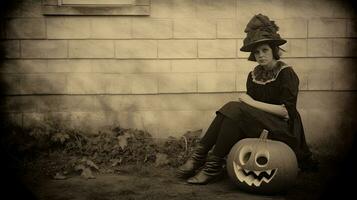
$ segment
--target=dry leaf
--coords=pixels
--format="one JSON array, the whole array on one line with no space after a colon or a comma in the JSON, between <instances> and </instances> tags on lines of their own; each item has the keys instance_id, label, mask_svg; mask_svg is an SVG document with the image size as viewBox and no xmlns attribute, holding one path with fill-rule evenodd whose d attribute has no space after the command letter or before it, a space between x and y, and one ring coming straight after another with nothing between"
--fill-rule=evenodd
<instances>
[{"instance_id":1,"label":"dry leaf","mask_svg":"<svg viewBox=\"0 0 357 200\"><path fill-rule=\"evenodd\" d=\"M126 134L118 136L117 139L118 139L118 143L122 150L124 150L124 149L127 145L127 139L131 137L130 133L126 132L124 133Z\"/></svg>"},{"instance_id":2,"label":"dry leaf","mask_svg":"<svg viewBox=\"0 0 357 200\"><path fill-rule=\"evenodd\" d=\"M63 175L60 173L56 173L56 174L53 178L56 180L63 180L67 178L67 177Z\"/></svg>"},{"instance_id":3,"label":"dry leaf","mask_svg":"<svg viewBox=\"0 0 357 200\"><path fill-rule=\"evenodd\" d=\"M57 133L56 133L52 136L52 140L56 142L60 141L61 144L63 144L66 140L70 138L68 134L60 132Z\"/></svg>"},{"instance_id":4,"label":"dry leaf","mask_svg":"<svg viewBox=\"0 0 357 200\"><path fill-rule=\"evenodd\" d=\"M159 153L157 153L156 156L155 164L156 166L160 166L167 165L169 162L167 154Z\"/></svg>"},{"instance_id":5,"label":"dry leaf","mask_svg":"<svg viewBox=\"0 0 357 200\"><path fill-rule=\"evenodd\" d=\"M83 170L81 174L82 177L89 179L94 179L95 178L91 170L89 169L91 168L87 168L83 169Z\"/></svg>"},{"instance_id":6,"label":"dry leaf","mask_svg":"<svg viewBox=\"0 0 357 200\"><path fill-rule=\"evenodd\" d=\"M111 166L113 167L116 166L122 162L122 158L118 159L111 159L112 163L113 162Z\"/></svg>"},{"instance_id":7,"label":"dry leaf","mask_svg":"<svg viewBox=\"0 0 357 200\"><path fill-rule=\"evenodd\" d=\"M86 164L90 167L94 168L98 170L100 168L95 164L94 163L94 162L90 160L86 160Z\"/></svg>"},{"instance_id":8,"label":"dry leaf","mask_svg":"<svg viewBox=\"0 0 357 200\"><path fill-rule=\"evenodd\" d=\"M82 170L83 171L86 167L84 165L80 164L77 165L73 168L77 171Z\"/></svg>"}]
</instances>

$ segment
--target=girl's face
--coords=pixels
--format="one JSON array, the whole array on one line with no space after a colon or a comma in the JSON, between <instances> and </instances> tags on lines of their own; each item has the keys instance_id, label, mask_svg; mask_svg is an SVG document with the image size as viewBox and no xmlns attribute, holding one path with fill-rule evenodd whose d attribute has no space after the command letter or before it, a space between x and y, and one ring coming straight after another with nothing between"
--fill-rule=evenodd
<instances>
[{"instance_id":1,"label":"girl's face","mask_svg":"<svg viewBox=\"0 0 357 200\"><path fill-rule=\"evenodd\" d=\"M256 60L258 63L260 65L268 69L273 67L276 61L273 57L273 51L269 45L267 44L263 44L258 46L257 46L253 52Z\"/></svg>"}]
</instances>

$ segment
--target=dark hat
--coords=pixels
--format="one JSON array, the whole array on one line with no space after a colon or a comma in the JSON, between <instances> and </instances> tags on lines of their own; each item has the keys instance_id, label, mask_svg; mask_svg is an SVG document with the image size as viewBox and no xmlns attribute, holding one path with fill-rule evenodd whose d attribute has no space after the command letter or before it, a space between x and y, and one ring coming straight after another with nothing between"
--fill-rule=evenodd
<instances>
[{"instance_id":1,"label":"dark hat","mask_svg":"<svg viewBox=\"0 0 357 200\"><path fill-rule=\"evenodd\" d=\"M279 34L276 32L280 29L279 28L275 23L274 21L270 21L270 20L267 16L260 14L258 14L253 17L249 22L246 27L244 31L248 34L247 35L243 42L243 47L240 48L241 51L250 52L259 44L264 43L270 43L276 46L284 45L287 41L281 38Z\"/></svg>"}]
</instances>

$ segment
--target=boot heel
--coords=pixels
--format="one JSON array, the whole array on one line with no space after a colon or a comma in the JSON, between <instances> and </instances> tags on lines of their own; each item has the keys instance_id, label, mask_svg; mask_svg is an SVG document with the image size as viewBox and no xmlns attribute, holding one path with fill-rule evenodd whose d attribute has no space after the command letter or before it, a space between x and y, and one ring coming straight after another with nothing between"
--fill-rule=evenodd
<instances>
[{"instance_id":1,"label":"boot heel","mask_svg":"<svg viewBox=\"0 0 357 200\"><path fill-rule=\"evenodd\" d=\"M225 162L225 159L217 156L211 155L208 159L203 167L196 175L192 177L187 180L187 183L192 184L203 185L217 181L221 178L223 177L223 166Z\"/></svg>"},{"instance_id":2,"label":"boot heel","mask_svg":"<svg viewBox=\"0 0 357 200\"><path fill-rule=\"evenodd\" d=\"M194 150L192 155L191 156L184 164L180 166L176 172L176 176L179 178L188 178L193 176L197 170L203 166L206 160L207 155L208 151L203 145L198 145Z\"/></svg>"}]
</instances>

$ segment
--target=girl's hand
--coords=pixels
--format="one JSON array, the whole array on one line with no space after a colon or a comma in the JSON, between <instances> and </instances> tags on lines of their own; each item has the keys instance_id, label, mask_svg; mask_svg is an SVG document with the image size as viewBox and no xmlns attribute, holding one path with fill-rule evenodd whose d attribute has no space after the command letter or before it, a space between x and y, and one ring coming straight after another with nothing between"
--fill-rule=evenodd
<instances>
[{"instance_id":1,"label":"girl's hand","mask_svg":"<svg viewBox=\"0 0 357 200\"><path fill-rule=\"evenodd\" d=\"M243 94L239 94L238 97L238 101L243 102L247 104L249 104L255 101L254 100L254 99L247 94L245 93L241 93Z\"/></svg>"}]
</instances>

